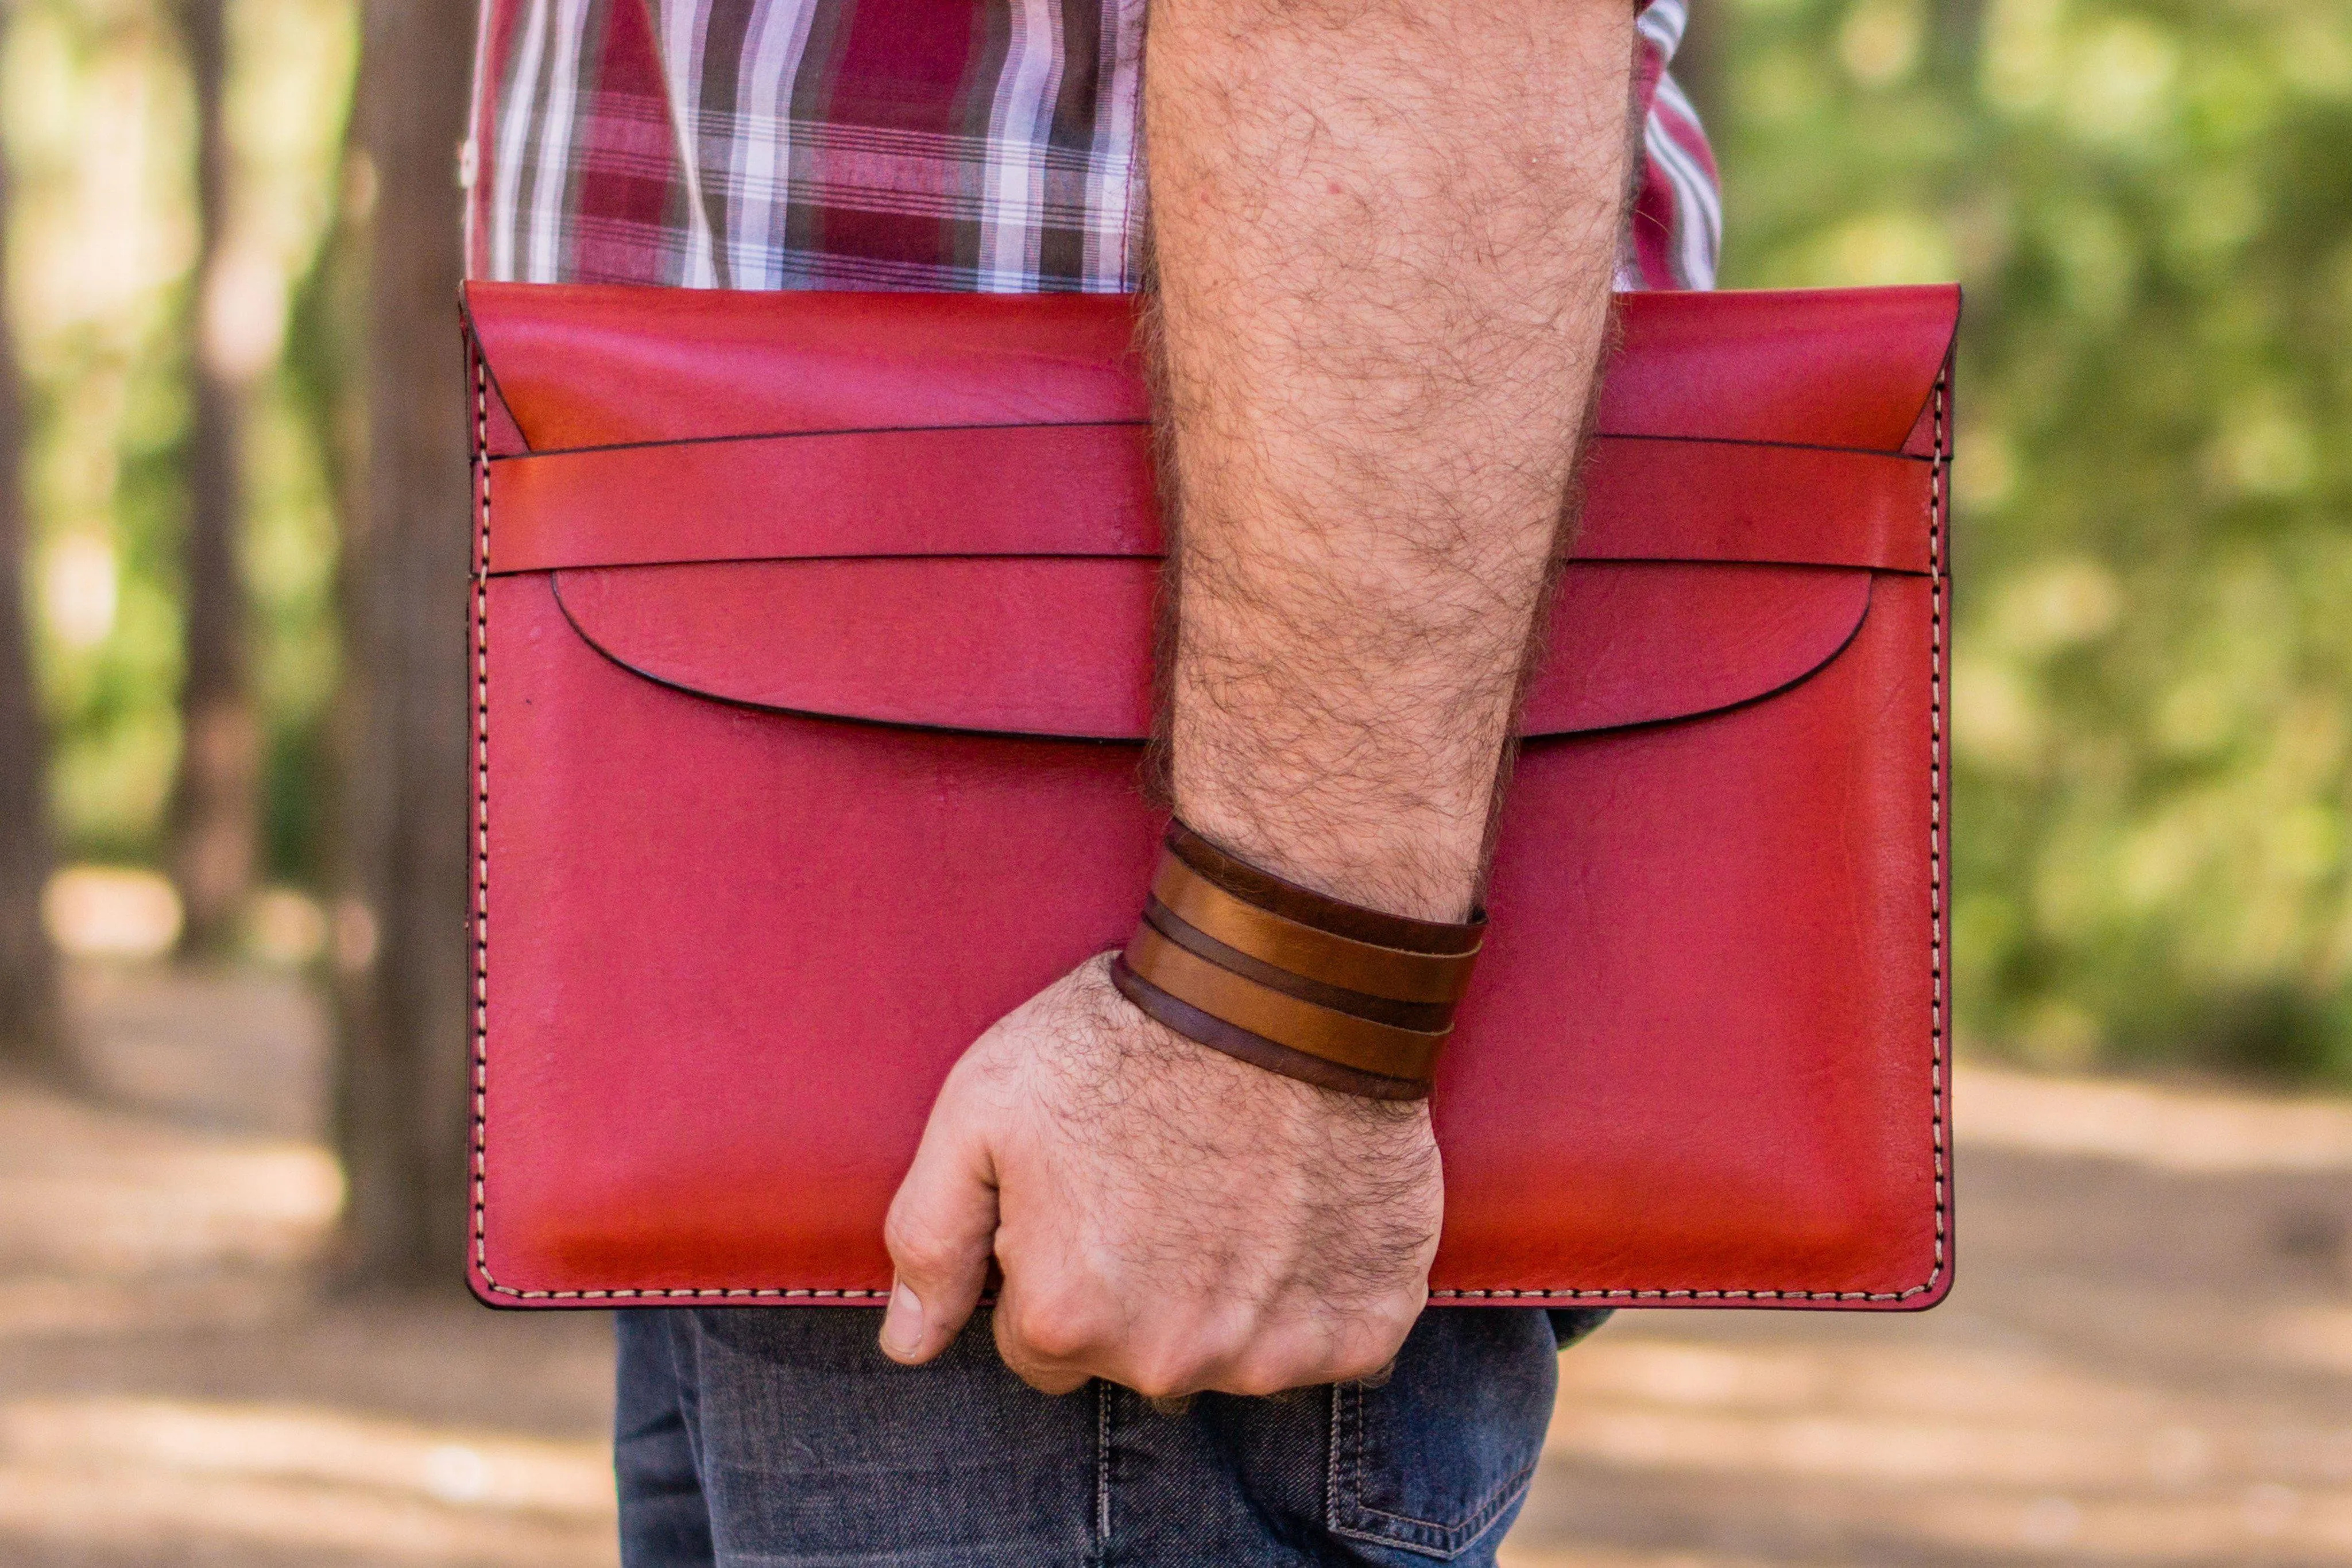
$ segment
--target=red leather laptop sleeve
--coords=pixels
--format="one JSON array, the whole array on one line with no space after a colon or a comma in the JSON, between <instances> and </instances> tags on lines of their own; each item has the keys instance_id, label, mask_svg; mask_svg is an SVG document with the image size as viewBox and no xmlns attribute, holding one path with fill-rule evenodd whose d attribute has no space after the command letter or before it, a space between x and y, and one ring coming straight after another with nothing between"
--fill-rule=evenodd
<instances>
[{"instance_id":1,"label":"red leather laptop sleeve","mask_svg":"<svg viewBox=\"0 0 2352 1568\"><path fill-rule=\"evenodd\" d=\"M876 1301L890 1282L880 1222L947 1068L989 1022L1132 926L1160 826L1139 793L1158 553L1146 401L1122 298L727 292L474 283L466 292L475 462L476 1077L469 1276L494 1305ZM1531 698L1489 896L1493 930L1433 1102L1448 1180L1434 1301L1917 1309L1941 1299L1952 1274L1946 1075L1945 506L1954 288L1627 297L1585 476L1586 517Z\"/></svg>"}]
</instances>

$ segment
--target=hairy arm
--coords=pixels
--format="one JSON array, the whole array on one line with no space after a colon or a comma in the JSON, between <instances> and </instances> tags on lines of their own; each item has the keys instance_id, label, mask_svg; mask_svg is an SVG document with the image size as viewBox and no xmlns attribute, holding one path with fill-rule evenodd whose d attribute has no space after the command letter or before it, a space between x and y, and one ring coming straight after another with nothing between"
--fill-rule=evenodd
<instances>
[{"instance_id":1,"label":"hairy arm","mask_svg":"<svg viewBox=\"0 0 2352 1568\"><path fill-rule=\"evenodd\" d=\"M1181 613L1174 675L1171 766L1179 814L1213 840L1325 893L1426 919L1463 918L1474 891L1527 638L1561 513L1606 313L1624 173L1632 5L1600 0L1192 0L1154 7L1147 79L1164 404L1174 463Z\"/></svg>"},{"instance_id":2,"label":"hairy arm","mask_svg":"<svg viewBox=\"0 0 2352 1568\"><path fill-rule=\"evenodd\" d=\"M1425 919L1458 920L1474 902L1527 646L1562 517L1607 311L1625 176L1633 9L1630 0L1153 0L1146 68L1160 421L1174 517L1175 616L1166 763L1178 813L1198 831L1262 865L1343 899ZM977 1041L945 1086L888 1226L900 1281L881 1334L886 1351L910 1363L939 1354L973 1310L992 1251L1004 1271L994 1336L1010 1365L1049 1391L1103 1375L1150 1394L1257 1392L1371 1373L1391 1357L1423 1304L1443 1199L1426 1108L1360 1101L1273 1075L1176 1037L1113 992L1098 958L1053 985Z\"/></svg>"}]
</instances>

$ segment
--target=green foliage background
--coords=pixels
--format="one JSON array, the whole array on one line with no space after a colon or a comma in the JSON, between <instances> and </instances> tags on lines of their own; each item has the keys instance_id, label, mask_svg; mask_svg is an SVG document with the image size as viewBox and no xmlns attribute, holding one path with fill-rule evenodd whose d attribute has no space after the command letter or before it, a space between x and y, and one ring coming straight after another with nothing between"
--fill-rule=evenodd
<instances>
[{"instance_id":1,"label":"green foliage background","mask_svg":"<svg viewBox=\"0 0 2352 1568\"><path fill-rule=\"evenodd\" d=\"M2336 0L1699 0L1704 82L1728 184L1726 283L1752 286L1963 279L1968 287L1957 471L1955 970L1962 1027L1982 1045L2057 1067L2111 1061L2181 1062L2352 1082L2352 901L2347 901L2347 700L2352 695L2352 9Z\"/></svg>"},{"instance_id":2,"label":"green foliage background","mask_svg":"<svg viewBox=\"0 0 2352 1568\"><path fill-rule=\"evenodd\" d=\"M1969 289L1959 410L1955 967L1963 1028L1979 1047L2053 1066L2166 1061L2352 1082L2352 915L2346 840L2352 627L2352 0L1696 0L1691 67L1727 172L1727 284L1752 286L1964 279ZM17 0L0 52L0 126L16 179L9 298L35 400L33 593L62 829L75 858L152 861L175 754L184 355L194 314L188 89L163 0ZM248 328L275 348L252 383L247 569L257 616L256 672L270 732L268 876L300 886L319 875L323 743L337 670L333 589L358 283L351 237L364 226L373 174L341 148L356 53L355 0L231 0L236 227Z\"/></svg>"},{"instance_id":3,"label":"green foliage background","mask_svg":"<svg viewBox=\"0 0 2352 1568\"><path fill-rule=\"evenodd\" d=\"M162 0L17 0L0 12L0 130L13 181L8 244L9 300L28 393L29 591L52 747L51 799L66 853L74 859L155 863L179 746L180 585L189 356L206 307L195 286L194 111L173 8ZM327 428L351 333L322 319L336 280L321 263L356 204L342 144L358 53L354 0L231 0L228 13L231 287L210 308L226 316L254 358L246 394L246 507L242 558L251 617L251 672L266 729L264 876L282 883L315 881L321 861L324 732L338 676L336 433Z\"/></svg>"}]
</instances>

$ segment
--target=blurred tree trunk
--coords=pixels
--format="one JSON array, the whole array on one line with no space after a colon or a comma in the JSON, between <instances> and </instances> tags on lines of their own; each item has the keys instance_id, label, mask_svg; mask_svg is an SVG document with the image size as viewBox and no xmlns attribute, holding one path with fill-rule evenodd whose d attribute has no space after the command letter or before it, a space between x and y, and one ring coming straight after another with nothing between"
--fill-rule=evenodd
<instances>
[{"instance_id":1,"label":"blurred tree trunk","mask_svg":"<svg viewBox=\"0 0 2352 1568\"><path fill-rule=\"evenodd\" d=\"M0 1060L57 1077L67 1065L56 995L55 958L42 928L39 904L52 860L44 766L47 753L32 668L25 587L27 538L21 463L25 432L24 405L13 337L5 310L0 310ZM5 157L0 157L0 298L5 298L5 240L9 205Z\"/></svg>"},{"instance_id":2,"label":"blurred tree trunk","mask_svg":"<svg viewBox=\"0 0 2352 1568\"><path fill-rule=\"evenodd\" d=\"M241 381L225 329L227 207L231 156L225 128L226 0L184 0L179 16L198 117L197 187L200 240L191 361L192 422L186 451L187 522L184 552L184 680L181 699L183 745L172 810L172 867L186 915L182 946L187 951L215 955L231 949L255 872L259 813L260 733L247 683L245 598L239 568L238 534L242 513Z\"/></svg>"},{"instance_id":3,"label":"blurred tree trunk","mask_svg":"<svg viewBox=\"0 0 2352 1568\"><path fill-rule=\"evenodd\" d=\"M471 0L368 0L355 126L374 192L368 244L367 447L363 496L349 520L345 583L348 683L341 792L341 897L335 924L341 1044L336 1107L339 1141L351 1182L348 1264L362 1278L457 1278L466 1223L469 956L467 936L468 451L456 308L461 261L455 155L465 131L474 15Z\"/></svg>"}]
</instances>

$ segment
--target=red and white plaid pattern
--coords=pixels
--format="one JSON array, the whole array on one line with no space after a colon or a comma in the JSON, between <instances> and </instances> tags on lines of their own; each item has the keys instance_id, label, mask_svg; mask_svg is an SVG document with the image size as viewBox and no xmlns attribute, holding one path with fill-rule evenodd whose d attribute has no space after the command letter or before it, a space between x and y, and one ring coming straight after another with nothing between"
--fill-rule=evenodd
<instances>
[{"instance_id":1,"label":"red and white plaid pattern","mask_svg":"<svg viewBox=\"0 0 2352 1568\"><path fill-rule=\"evenodd\" d=\"M1013 292L1130 290L1136 284L1143 191L1137 141L1141 33L1147 0L483 0L471 137L466 150L468 273L478 277L751 288L828 287ZM1690 103L1664 73L1685 24L1688 0L1653 0L1640 19L1645 155L1619 281L1625 287L1710 287L1721 229L1715 166Z\"/></svg>"}]
</instances>

